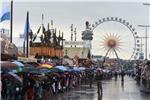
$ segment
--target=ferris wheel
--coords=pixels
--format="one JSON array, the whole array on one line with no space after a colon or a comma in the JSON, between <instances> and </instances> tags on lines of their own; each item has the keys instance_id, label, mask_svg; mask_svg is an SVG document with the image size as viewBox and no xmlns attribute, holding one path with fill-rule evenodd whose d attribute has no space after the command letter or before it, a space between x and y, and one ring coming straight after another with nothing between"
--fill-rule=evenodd
<instances>
[{"instance_id":1,"label":"ferris wheel","mask_svg":"<svg viewBox=\"0 0 150 100\"><path fill-rule=\"evenodd\" d=\"M136 59L138 58L139 50L139 40L137 40L138 35L134 27L125 20L121 19L123 18L113 17L106 17L108 18L104 18L100 19L93 24L92 23L91 29L93 32L94 33L92 43L92 54L95 55L100 55L105 57L114 58L118 58L127 60Z\"/></svg>"}]
</instances>

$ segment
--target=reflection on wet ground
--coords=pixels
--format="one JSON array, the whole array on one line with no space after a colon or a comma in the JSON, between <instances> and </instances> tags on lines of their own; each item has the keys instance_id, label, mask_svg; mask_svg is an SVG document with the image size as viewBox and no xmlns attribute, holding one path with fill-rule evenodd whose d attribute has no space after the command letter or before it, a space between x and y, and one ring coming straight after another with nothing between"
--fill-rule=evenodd
<instances>
[{"instance_id":1,"label":"reflection on wet ground","mask_svg":"<svg viewBox=\"0 0 150 100\"><path fill-rule=\"evenodd\" d=\"M134 80L131 78L126 76L124 82L121 82L121 81L119 78L116 82L114 79L105 81L103 81L103 94L102 96L97 94L97 88L95 83L90 89L89 85L81 85L80 87L76 88L64 93L61 93L55 96L52 100L150 100L150 94L146 93L140 92L139 86L136 84L135 80Z\"/></svg>"}]
</instances>

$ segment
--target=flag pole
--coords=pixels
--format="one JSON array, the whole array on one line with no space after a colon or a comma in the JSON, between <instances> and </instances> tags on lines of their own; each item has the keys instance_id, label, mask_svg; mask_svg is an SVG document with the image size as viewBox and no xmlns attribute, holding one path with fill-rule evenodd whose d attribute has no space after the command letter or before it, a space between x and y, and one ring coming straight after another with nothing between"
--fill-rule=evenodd
<instances>
[{"instance_id":1,"label":"flag pole","mask_svg":"<svg viewBox=\"0 0 150 100\"><path fill-rule=\"evenodd\" d=\"M43 24L44 18L44 14L42 14L42 36L44 33L44 22Z\"/></svg>"},{"instance_id":2,"label":"flag pole","mask_svg":"<svg viewBox=\"0 0 150 100\"><path fill-rule=\"evenodd\" d=\"M25 51L26 53L25 46L25 41L24 39L23 46L23 53L25 58L26 54Z\"/></svg>"},{"instance_id":3,"label":"flag pole","mask_svg":"<svg viewBox=\"0 0 150 100\"><path fill-rule=\"evenodd\" d=\"M10 27L10 43L12 43L12 39L13 29L13 0L11 0L11 14Z\"/></svg>"},{"instance_id":4,"label":"flag pole","mask_svg":"<svg viewBox=\"0 0 150 100\"><path fill-rule=\"evenodd\" d=\"M26 56L28 59L29 53L28 55L29 51L28 53L29 41L29 12L27 10L27 28L26 26L27 34L26 33L27 37L26 35L27 41L27 46L26 49L27 47L26 52Z\"/></svg>"}]
</instances>

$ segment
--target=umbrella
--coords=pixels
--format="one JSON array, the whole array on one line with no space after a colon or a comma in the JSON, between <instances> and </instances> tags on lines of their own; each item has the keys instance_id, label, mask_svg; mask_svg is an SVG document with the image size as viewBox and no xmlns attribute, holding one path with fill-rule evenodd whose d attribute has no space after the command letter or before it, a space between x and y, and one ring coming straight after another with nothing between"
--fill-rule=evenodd
<instances>
[{"instance_id":1,"label":"umbrella","mask_svg":"<svg viewBox=\"0 0 150 100\"><path fill-rule=\"evenodd\" d=\"M59 73L63 72L64 72L64 71L54 67L49 70L54 73L58 73L61 72Z\"/></svg>"},{"instance_id":2,"label":"umbrella","mask_svg":"<svg viewBox=\"0 0 150 100\"><path fill-rule=\"evenodd\" d=\"M9 69L5 68L2 67L1 69L1 73L5 73L11 71Z\"/></svg>"},{"instance_id":3,"label":"umbrella","mask_svg":"<svg viewBox=\"0 0 150 100\"><path fill-rule=\"evenodd\" d=\"M38 67L40 65L38 63L34 62L26 62L26 64L29 64L35 67Z\"/></svg>"},{"instance_id":4,"label":"umbrella","mask_svg":"<svg viewBox=\"0 0 150 100\"><path fill-rule=\"evenodd\" d=\"M64 66L58 66L54 67L57 68L63 71L67 71L67 68Z\"/></svg>"},{"instance_id":5,"label":"umbrella","mask_svg":"<svg viewBox=\"0 0 150 100\"><path fill-rule=\"evenodd\" d=\"M20 71L21 69L17 64L7 61L1 61L0 63L2 72L7 72L11 71L16 72Z\"/></svg>"},{"instance_id":6,"label":"umbrella","mask_svg":"<svg viewBox=\"0 0 150 100\"><path fill-rule=\"evenodd\" d=\"M85 70L87 68L83 67L79 67L80 70Z\"/></svg>"},{"instance_id":7,"label":"umbrella","mask_svg":"<svg viewBox=\"0 0 150 100\"><path fill-rule=\"evenodd\" d=\"M44 68L41 67L37 68L29 64L25 64L25 67L23 67L22 72L23 72L27 73L25 72L33 74L38 74L47 73L48 71L47 70L49 69L47 69L43 67Z\"/></svg>"},{"instance_id":8,"label":"umbrella","mask_svg":"<svg viewBox=\"0 0 150 100\"><path fill-rule=\"evenodd\" d=\"M52 65L44 63L45 64L41 64L40 67L50 68L54 67Z\"/></svg>"},{"instance_id":9,"label":"umbrella","mask_svg":"<svg viewBox=\"0 0 150 100\"><path fill-rule=\"evenodd\" d=\"M33 73L31 72L36 71L38 70L34 67L28 66L29 67L24 67L21 72L30 72Z\"/></svg>"},{"instance_id":10,"label":"umbrella","mask_svg":"<svg viewBox=\"0 0 150 100\"><path fill-rule=\"evenodd\" d=\"M64 66L66 67L68 72L72 72L73 70L73 68L69 66Z\"/></svg>"},{"instance_id":11,"label":"umbrella","mask_svg":"<svg viewBox=\"0 0 150 100\"><path fill-rule=\"evenodd\" d=\"M101 68L97 68L96 70L100 71L104 69Z\"/></svg>"},{"instance_id":12,"label":"umbrella","mask_svg":"<svg viewBox=\"0 0 150 100\"><path fill-rule=\"evenodd\" d=\"M46 64L48 64L52 66L54 66L54 64L50 62L46 61L48 62L43 63Z\"/></svg>"},{"instance_id":13,"label":"umbrella","mask_svg":"<svg viewBox=\"0 0 150 100\"><path fill-rule=\"evenodd\" d=\"M8 61L0 61L0 63L1 67L12 68L18 68L18 65Z\"/></svg>"},{"instance_id":14,"label":"umbrella","mask_svg":"<svg viewBox=\"0 0 150 100\"><path fill-rule=\"evenodd\" d=\"M52 71L46 68L41 68L39 71L44 74L48 74L53 72Z\"/></svg>"},{"instance_id":15,"label":"umbrella","mask_svg":"<svg viewBox=\"0 0 150 100\"><path fill-rule=\"evenodd\" d=\"M73 70L76 71L80 72L81 71L78 67L74 67Z\"/></svg>"},{"instance_id":16,"label":"umbrella","mask_svg":"<svg viewBox=\"0 0 150 100\"><path fill-rule=\"evenodd\" d=\"M12 76L20 82L22 83L22 79L16 74L12 72L8 72L8 74Z\"/></svg>"},{"instance_id":17,"label":"umbrella","mask_svg":"<svg viewBox=\"0 0 150 100\"><path fill-rule=\"evenodd\" d=\"M21 67L25 66L23 65L25 64L20 63L22 62L16 61L11 62Z\"/></svg>"},{"instance_id":18,"label":"umbrella","mask_svg":"<svg viewBox=\"0 0 150 100\"><path fill-rule=\"evenodd\" d=\"M24 64L24 67L36 67L34 65L28 64Z\"/></svg>"}]
</instances>

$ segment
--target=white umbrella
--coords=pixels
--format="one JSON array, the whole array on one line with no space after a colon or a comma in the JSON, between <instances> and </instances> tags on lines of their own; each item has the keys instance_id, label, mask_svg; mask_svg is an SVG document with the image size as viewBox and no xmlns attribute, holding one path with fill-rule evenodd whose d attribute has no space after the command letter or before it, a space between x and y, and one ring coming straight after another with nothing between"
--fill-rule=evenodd
<instances>
[{"instance_id":1,"label":"white umbrella","mask_svg":"<svg viewBox=\"0 0 150 100\"><path fill-rule=\"evenodd\" d=\"M54 67L64 71L67 71L67 68L63 66L58 66Z\"/></svg>"},{"instance_id":2,"label":"white umbrella","mask_svg":"<svg viewBox=\"0 0 150 100\"><path fill-rule=\"evenodd\" d=\"M82 71L77 67L72 68L76 71Z\"/></svg>"},{"instance_id":3,"label":"white umbrella","mask_svg":"<svg viewBox=\"0 0 150 100\"><path fill-rule=\"evenodd\" d=\"M85 70L87 68L83 67L79 67L80 70Z\"/></svg>"}]
</instances>

